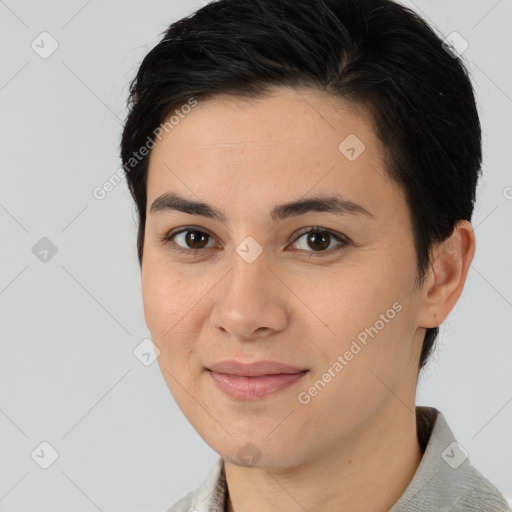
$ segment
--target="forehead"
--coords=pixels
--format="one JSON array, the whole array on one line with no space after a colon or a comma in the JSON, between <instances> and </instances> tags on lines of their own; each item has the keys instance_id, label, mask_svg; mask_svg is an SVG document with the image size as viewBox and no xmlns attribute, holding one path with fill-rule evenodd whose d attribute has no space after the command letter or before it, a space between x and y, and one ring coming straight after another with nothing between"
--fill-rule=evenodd
<instances>
[{"instance_id":1,"label":"forehead","mask_svg":"<svg viewBox=\"0 0 512 512\"><path fill-rule=\"evenodd\" d=\"M177 124L157 142L150 155L147 189L148 203L163 192L176 190L205 199L219 200L233 206L247 204L261 205L296 199L308 193L338 193L354 201L367 205L370 211L378 211L384 203L395 204L402 191L385 174L382 146L374 131L369 111L342 100L331 98L318 91L282 89L274 92L271 96L251 100L230 96L218 96L198 103L188 114L182 116Z\"/></svg>"},{"instance_id":2,"label":"forehead","mask_svg":"<svg viewBox=\"0 0 512 512\"><path fill-rule=\"evenodd\" d=\"M331 97L319 91L309 89L295 90L282 88L274 90L271 95L250 99L227 95L221 95L205 100L198 101L196 106L190 109L190 113L178 116L172 114L174 125L171 130L163 134L163 139L154 153L158 153L165 147L179 146L183 148L224 150L250 148L254 149L262 145L280 146L295 145L298 153L300 146L309 151L329 152L338 151L339 139L352 133L358 135L360 139L371 146L379 146L380 142L374 134L369 110L360 105Z\"/></svg>"}]
</instances>

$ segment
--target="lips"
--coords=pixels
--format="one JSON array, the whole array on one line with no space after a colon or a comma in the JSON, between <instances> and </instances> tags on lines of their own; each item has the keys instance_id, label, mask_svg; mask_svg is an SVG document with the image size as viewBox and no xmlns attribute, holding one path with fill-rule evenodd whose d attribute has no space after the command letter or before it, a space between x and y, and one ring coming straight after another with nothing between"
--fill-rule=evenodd
<instances>
[{"instance_id":1,"label":"lips","mask_svg":"<svg viewBox=\"0 0 512 512\"><path fill-rule=\"evenodd\" d=\"M287 364L278 362L265 360L247 364L241 363L234 360L226 360L211 364L206 369L212 372L245 377L256 377L268 375L288 375L301 373L308 370L305 368L301 368Z\"/></svg>"},{"instance_id":2,"label":"lips","mask_svg":"<svg viewBox=\"0 0 512 512\"><path fill-rule=\"evenodd\" d=\"M246 364L233 360L226 360L209 365L207 369L217 388L232 399L245 401L260 400L283 391L299 382L309 370L283 363L268 360Z\"/></svg>"}]
</instances>

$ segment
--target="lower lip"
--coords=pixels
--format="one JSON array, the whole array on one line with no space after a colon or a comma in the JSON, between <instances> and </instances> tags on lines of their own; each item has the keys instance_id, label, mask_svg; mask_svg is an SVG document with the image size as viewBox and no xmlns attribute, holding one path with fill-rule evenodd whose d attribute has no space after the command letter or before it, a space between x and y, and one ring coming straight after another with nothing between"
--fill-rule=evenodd
<instances>
[{"instance_id":1,"label":"lower lip","mask_svg":"<svg viewBox=\"0 0 512 512\"><path fill-rule=\"evenodd\" d=\"M208 371L219 389L228 395L234 398L246 400L259 399L285 389L292 385L303 377L308 370L294 374L284 374L254 377L245 377Z\"/></svg>"}]
</instances>

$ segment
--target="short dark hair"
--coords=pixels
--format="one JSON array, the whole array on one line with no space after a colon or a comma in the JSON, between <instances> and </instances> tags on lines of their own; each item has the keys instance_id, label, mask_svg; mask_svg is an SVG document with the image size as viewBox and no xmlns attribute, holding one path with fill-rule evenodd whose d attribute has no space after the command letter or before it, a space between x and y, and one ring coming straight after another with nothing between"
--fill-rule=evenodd
<instances>
[{"instance_id":1,"label":"short dark hair","mask_svg":"<svg viewBox=\"0 0 512 512\"><path fill-rule=\"evenodd\" d=\"M430 266L433 246L451 236L458 219L471 221L481 164L481 129L472 85L465 66L426 22L413 11L390 0L217 0L169 26L160 42L147 54L130 86L127 118L119 147L131 194L137 206L139 221L137 246L139 262L142 266L147 199L146 191L148 156L134 158L142 147L149 145L156 130L174 110L190 101L226 94L249 99L261 98L277 87L312 88L368 108L372 116L376 133L384 147L387 173L404 191L411 216L418 271L416 286L422 286ZM420 371L430 356L439 328L427 328L419 363Z\"/></svg>"}]
</instances>

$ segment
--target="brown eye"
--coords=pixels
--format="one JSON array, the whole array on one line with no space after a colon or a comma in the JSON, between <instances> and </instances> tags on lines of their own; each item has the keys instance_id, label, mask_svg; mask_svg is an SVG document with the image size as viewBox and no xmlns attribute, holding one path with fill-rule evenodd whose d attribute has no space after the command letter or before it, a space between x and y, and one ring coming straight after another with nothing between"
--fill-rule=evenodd
<instances>
[{"instance_id":1,"label":"brown eye","mask_svg":"<svg viewBox=\"0 0 512 512\"><path fill-rule=\"evenodd\" d=\"M330 244L330 239L331 239L329 234L316 232L308 233L307 242L310 247L316 249L320 250L324 250L328 248Z\"/></svg>"},{"instance_id":2,"label":"brown eye","mask_svg":"<svg viewBox=\"0 0 512 512\"><path fill-rule=\"evenodd\" d=\"M188 247L187 248L197 249L201 249L206 246L208 241L209 235L203 232L199 231L192 231L190 230L185 232L184 240Z\"/></svg>"},{"instance_id":3,"label":"brown eye","mask_svg":"<svg viewBox=\"0 0 512 512\"><path fill-rule=\"evenodd\" d=\"M310 228L309 231L303 232L294 245L297 245L299 249L311 253L310 256L322 256L330 253L349 244L350 243L331 231L319 228ZM332 250L327 251L333 241L337 241L338 245ZM305 242L300 242L301 238L305 240Z\"/></svg>"},{"instance_id":4,"label":"brown eye","mask_svg":"<svg viewBox=\"0 0 512 512\"><path fill-rule=\"evenodd\" d=\"M165 237L163 242L171 246L172 249L178 252L190 253L199 252L203 249L209 249L208 242L212 237L207 233L196 229L183 229L183 230L176 232Z\"/></svg>"}]
</instances>

